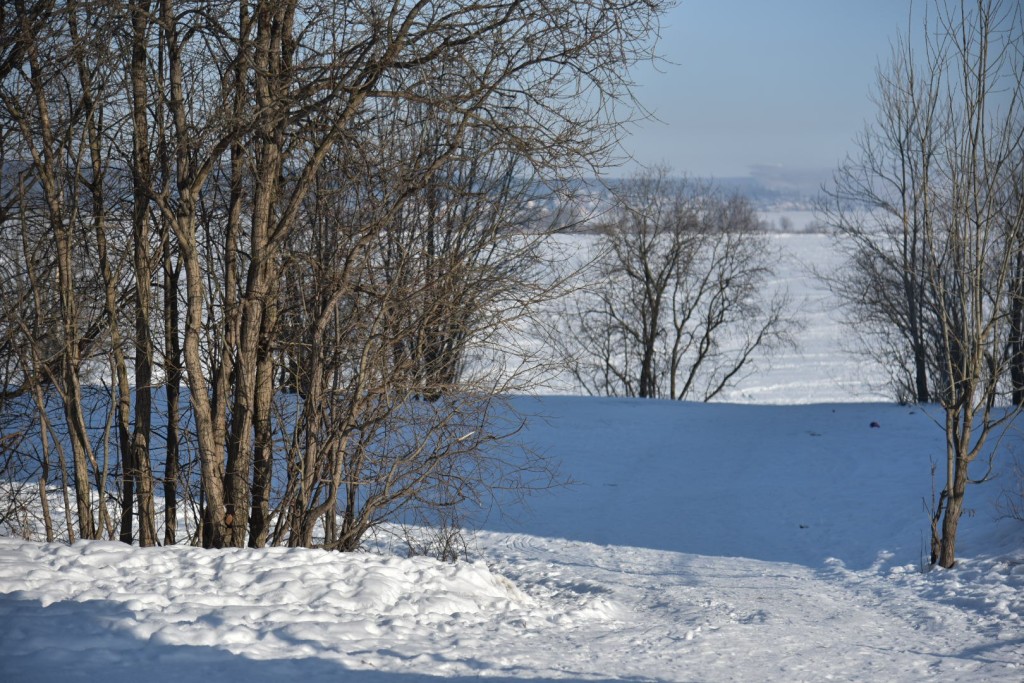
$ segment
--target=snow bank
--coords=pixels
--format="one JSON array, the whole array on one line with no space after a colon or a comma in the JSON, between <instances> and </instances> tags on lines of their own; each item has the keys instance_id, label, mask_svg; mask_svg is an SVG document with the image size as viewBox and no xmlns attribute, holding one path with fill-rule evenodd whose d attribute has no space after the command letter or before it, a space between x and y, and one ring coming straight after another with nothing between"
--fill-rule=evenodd
<instances>
[{"instance_id":1,"label":"snow bank","mask_svg":"<svg viewBox=\"0 0 1024 683\"><path fill-rule=\"evenodd\" d=\"M941 415L937 408L871 403L780 406L701 404L631 399L593 399L574 397L517 398L516 408L538 415L525 435L531 445L556 459L574 485L532 497L529 512L486 522L489 530L582 541L602 545L631 546L685 553L787 562L818 568L833 557L852 569L866 569L883 557L887 566L919 563L927 550L930 518L926 506L932 498L931 467L945 456L944 433L935 420ZM968 490L969 515L962 519L958 551L965 557L1010 550L1020 543L1020 523L1000 518L994 502L1008 482L1003 477Z\"/></svg>"},{"instance_id":2,"label":"snow bank","mask_svg":"<svg viewBox=\"0 0 1024 683\"><path fill-rule=\"evenodd\" d=\"M228 550L213 551L180 547L141 550L113 542L80 542L71 547L0 539L0 633L5 657L0 667L4 680L28 680L41 662L65 659L70 667L83 652L119 661L119 669L132 663L131 653L146 645L141 665L179 656L179 648L209 647L253 659L306 658L341 661L357 668L371 662L382 643L413 658L424 652L417 644L421 634L460 630L473 623L515 614L531 602L508 581L480 564L446 564L425 558L399 558L298 549ZM63 639L55 626L69 634Z\"/></svg>"}]
</instances>

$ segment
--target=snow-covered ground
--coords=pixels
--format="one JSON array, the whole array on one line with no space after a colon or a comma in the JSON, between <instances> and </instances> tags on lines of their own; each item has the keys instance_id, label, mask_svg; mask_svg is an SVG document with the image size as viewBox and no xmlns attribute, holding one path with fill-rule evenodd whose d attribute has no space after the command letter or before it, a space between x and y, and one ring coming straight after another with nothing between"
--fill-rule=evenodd
<instances>
[{"instance_id":1,"label":"snow-covered ground","mask_svg":"<svg viewBox=\"0 0 1024 683\"><path fill-rule=\"evenodd\" d=\"M729 402L768 404L799 404L829 402L885 401L889 398L884 389L887 376L859 351L848 330L841 323L843 314L832 295L815 273L831 274L842 265L842 256L836 252L832 236L813 234L781 234L771 236L781 255L770 289L779 286L789 293L794 317L803 325L795 348L782 349L769 359L758 359L758 373L746 378L739 386L723 392L721 400Z\"/></svg>"},{"instance_id":2,"label":"snow-covered ground","mask_svg":"<svg viewBox=\"0 0 1024 683\"><path fill-rule=\"evenodd\" d=\"M514 398L517 408L533 416L524 439L556 460L572 485L533 496L530 507L480 511L482 528L470 541L470 560L451 565L427 559L283 549L210 551L179 547L142 550L104 541L64 546L0 538L0 681L354 681L410 683L429 680L722 681L922 680L1024 681L1024 524L998 517L993 501L1010 484L1006 477L968 491L971 513L962 520L959 567L921 573L927 538L932 464L942 456L942 435L931 409L872 402L859 361L843 353L833 308L794 270L790 275L807 297L808 326L800 349L736 391L735 403L697 404L552 396ZM814 263L830 257L821 236L781 236L794 241L791 252ZM1020 439L1010 436L1002 462L1007 467Z\"/></svg>"},{"instance_id":3,"label":"snow-covered ground","mask_svg":"<svg viewBox=\"0 0 1024 683\"><path fill-rule=\"evenodd\" d=\"M767 292L786 291L791 301L790 314L802 327L795 347L780 349L768 358L757 352L754 357L755 372L744 377L737 386L726 389L716 400L731 403L780 404L881 401L890 399L885 389L886 375L857 348L854 336L841 324L843 312L818 274L833 274L843 263L830 235L814 233L780 233L768 235L773 247L777 248L779 259L773 266L777 275L764 285ZM586 235L571 235L561 239L557 253L560 260L570 264L567 270L582 268L594 237ZM565 373L546 379L543 392L554 394L580 393L574 381ZM797 211L763 215L770 222L773 216L787 216L797 228L805 227L813 213ZM541 357L546 353L539 341L525 344Z\"/></svg>"}]
</instances>

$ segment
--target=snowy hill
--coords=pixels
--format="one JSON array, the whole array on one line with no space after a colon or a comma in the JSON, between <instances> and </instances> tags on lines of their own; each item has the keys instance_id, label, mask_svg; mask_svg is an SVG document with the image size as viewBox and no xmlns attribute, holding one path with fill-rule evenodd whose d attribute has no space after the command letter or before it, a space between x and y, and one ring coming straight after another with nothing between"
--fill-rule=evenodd
<instances>
[{"instance_id":1,"label":"snowy hill","mask_svg":"<svg viewBox=\"0 0 1024 683\"><path fill-rule=\"evenodd\" d=\"M916 680L937 675L955 680L1020 680L1024 667L1024 562L1018 521L996 520L992 503L1000 482L974 490L975 515L964 520L961 565L953 571L918 571L928 522L921 501L930 494L928 473L942 436L924 410L870 403L797 406L739 406L548 397L518 399L523 409L546 417L532 421L528 440L558 459L575 485L536 497L531 510L502 518L493 512L471 544L475 562L446 565L429 559L285 549L205 551L181 547L141 550L114 543L80 543L70 547L0 539L0 679L14 681L106 680L301 680L418 681L439 677L550 680Z\"/></svg>"},{"instance_id":2,"label":"snowy hill","mask_svg":"<svg viewBox=\"0 0 1024 683\"><path fill-rule=\"evenodd\" d=\"M969 514L961 522L958 568L920 572L927 543L932 464L944 455L935 409L882 404L871 387L880 379L861 360L844 353L834 307L798 263L784 273L808 321L799 348L774 361L770 370L750 378L721 404L698 404L557 396L514 397L514 407L531 416L522 440L557 461L571 485L537 494L524 509L505 499L475 515L480 531L469 540L470 559L455 564L372 553L347 554L285 549L207 551L183 547L139 549L102 541L63 546L0 538L0 681L337 681L413 683L436 680L821 681L1024 680L1024 524L1000 517L994 502L1010 485L1014 453L1022 451L1014 433L1002 445L1001 478L968 491ZM786 235L800 262L826 264L833 258L822 235Z\"/></svg>"}]
</instances>

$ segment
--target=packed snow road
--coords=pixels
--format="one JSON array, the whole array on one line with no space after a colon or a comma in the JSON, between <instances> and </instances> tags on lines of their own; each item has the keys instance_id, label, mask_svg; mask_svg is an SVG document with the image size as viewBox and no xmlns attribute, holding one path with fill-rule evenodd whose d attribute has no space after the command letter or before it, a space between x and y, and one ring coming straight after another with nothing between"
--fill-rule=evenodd
<instances>
[{"instance_id":1,"label":"packed snow road","mask_svg":"<svg viewBox=\"0 0 1024 683\"><path fill-rule=\"evenodd\" d=\"M538 638L546 650L544 657L592 677L612 672L625 679L687 681L917 680L940 676L945 680L1018 680L1024 673L1024 635L1019 618L1023 604L1018 600L1016 618L994 622L955 603L938 602L922 594L920 584L927 581L912 567L894 567L880 574L880 566L851 573L838 562L819 570L789 563L691 555L624 547L604 547L513 536L504 539L498 567L528 592L547 602L565 602L573 610L603 617L579 623L562 638ZM558 668L544 674L557 677ZM575 651L577 641L588 645Z\"/></svg>"}]
</instances>

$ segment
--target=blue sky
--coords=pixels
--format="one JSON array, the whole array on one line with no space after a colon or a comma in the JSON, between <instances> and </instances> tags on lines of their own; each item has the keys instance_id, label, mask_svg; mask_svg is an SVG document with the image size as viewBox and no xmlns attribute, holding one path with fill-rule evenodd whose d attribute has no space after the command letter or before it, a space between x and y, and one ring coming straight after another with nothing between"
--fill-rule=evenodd
<instances>
[{"instance_id":1,"label":"blue sky","mask_svg":"<svg viewBox=\"0 0 1024 683\"><path fill-rule=\"evenodd\" d=\"M642 164L668 163L676 172L721 177L747 175L752 166L769 165L790 169L831 169L851 150L851 140L875 113L869 97L879 62L886 62L891 40L906 29L911 0L684 0L664 17L659 53L668 61L655 69L648 65L636 72L640 99L662 122L644 122L626 139L626 149Z\"/></svg>"}]
</instances>

